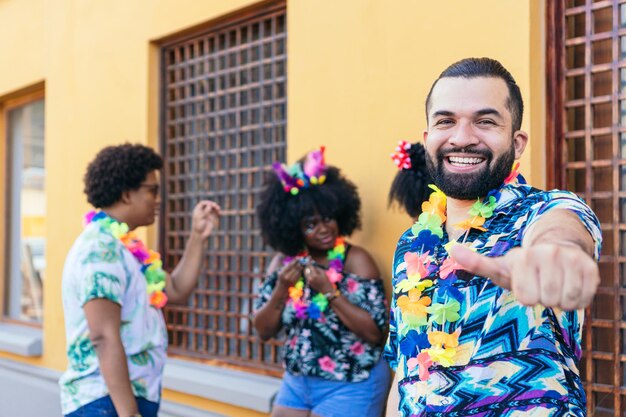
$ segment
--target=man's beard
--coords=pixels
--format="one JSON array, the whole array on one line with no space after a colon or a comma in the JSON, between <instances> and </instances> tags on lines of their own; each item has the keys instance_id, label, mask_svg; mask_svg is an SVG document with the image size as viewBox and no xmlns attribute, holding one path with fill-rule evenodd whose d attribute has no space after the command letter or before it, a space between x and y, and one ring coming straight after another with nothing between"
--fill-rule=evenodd
<instances>
[{"instance_id":1,"label":"man's beard","mask_svg":"<svg viewBox=\"0 0 626 417\"><path fill-rule=\"evenodd\" d=\"M454 148L445 150L445 154L456 153L466 153L474 155L479 155L485 158L486 162L485 167L479 171L471 173L452 173L445 171L444 164L445 155L441 148L437 153L437 164L436 166L430 154L426 151L426 165L434 183L449 197L461 200L470 200L484 197L492 190L500 187L503 183L510 173L515 159L515 150L513 145L510 150L499 158L491 168L493 153L488 150L478 150L471 147L465 148Z\"/></svg>"}]
</instances>

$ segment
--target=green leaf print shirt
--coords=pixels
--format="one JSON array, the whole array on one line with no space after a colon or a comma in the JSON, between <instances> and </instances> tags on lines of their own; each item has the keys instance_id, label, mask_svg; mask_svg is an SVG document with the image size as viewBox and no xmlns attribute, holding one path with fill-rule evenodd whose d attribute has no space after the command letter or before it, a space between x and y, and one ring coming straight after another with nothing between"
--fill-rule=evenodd
<instances>
[{"instance_id":1,"label":"green leaf print shirt","mask_svg":"<svg viewBox=\"0 0 626 417\"><path fill-rule=\"evenodd\" d=\"M121 338L126 354L131 383L135 395L154 402L159 402L163 366L166 358L167 335L162 312L150 306L146 289L146 282L139 263L121 242L95 223L90 223L76 240L66 259L63 275L62 292L67 346L68 368L59 380L63 414L68 414L89 403L108 395L108 390L100 370L96 353L89 337L89 331L83 307L86 302L96 298L109 299L121 306Z\"/></svg>"}]
</instances>

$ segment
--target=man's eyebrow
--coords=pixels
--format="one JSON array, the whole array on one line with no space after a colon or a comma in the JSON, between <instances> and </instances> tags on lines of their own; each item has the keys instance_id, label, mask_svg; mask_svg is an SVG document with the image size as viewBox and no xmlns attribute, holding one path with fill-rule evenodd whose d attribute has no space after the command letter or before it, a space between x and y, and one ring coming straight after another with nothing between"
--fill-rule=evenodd
<instances>
[{"instance_id":1,"label":"man's eyebrow","mask_svg":"<svg viewBox=\"0 0 626 417\"><path fill-rule=\"evenodd\" d=\"M453 112L446 110L438 110L431 115L432 118L443 116L450 117L448 116L453 116L454 114Z\"/></svg>"},{"instance_id":2,"label":"man's eyebrow","mask_svg":"<svg viewBox=\"0 0 626 417\"><path fill-rule=\"evenodd\" d=\"M476 116L493 115L497 117L502 119L503 118L500 112L493 108L485 108L480 110L479 110L476 112L475 113Z\"/></svg>"},{"instance_id":3,"label":"man's eyebrow","mask_svg":"<svg viewBox=\"0 0 626 417\"><path fill-rule=\"evenodd\" d=\"M497 117L502 118L502 114L494 108L485 108L479 110L474 113L477 116L489 115L493 115ZM443 116L444 117L454 116L454 112L447 110L438 110L431 114L432 118Z\"/></svg>"}]
</instances>

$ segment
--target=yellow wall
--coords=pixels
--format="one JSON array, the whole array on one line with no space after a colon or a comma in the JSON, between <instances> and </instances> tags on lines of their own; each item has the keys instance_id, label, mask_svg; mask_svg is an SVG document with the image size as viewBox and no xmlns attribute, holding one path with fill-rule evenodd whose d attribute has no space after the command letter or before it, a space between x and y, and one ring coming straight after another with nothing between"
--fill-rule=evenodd
<instances>
[{"instance_id":1,"label":"yellow wall","mask_svg":"<svg viewBox=\"0 0 626 417\"><path fill-rule=\"evenodd\" d=\"M3 113L8 104L14 102L17 92L21 95L31 92L33 88L40 90L42 81L45 77L44 72L43 49L44 37L43 28L44 16L43 12L44 8L43 0L0 0L0 66L0 119L2 119ZM5 126L4 121L0 120L0 163L3 167L0 171L0 180L3 185L7 179L4 168L6 159ZM0 357L13 359L34 364L43 364L42 358L30 359L26 360L20 357L0 352ZM4 222L0 222L0 253L5 254L5 228ZM4 200L7 193L1 193L0 209L4 220L7 204ZM4 271L4 255L0 261L0 270ZM4 290L0 287L0 301L4 296ZM7 187L1 187L6 191Z\"/></svg>"},{"instance_id":2,"label":"yellow wall","mask_svg":"<svg viewBox=\"0 0 626 417\"><path fill-rule=\"evenodd\" d=\"M521 169L532 183L544 184L543 34L543 3L530 0L419 1L415 0L290 0L288 4L288 153L290 162L317 145L326 144L328 161L341 167L359 187L364 207L364 229L354 240L372 251L387 281L395 239L410 224L406 214L386 211L386 193L396 169L388 157L399 139L418 140L425 126L423 100L433 79L451 62L469 56L490 56L501 60L518 80L528 108L523 127L533 135ZM153 42L254 3L250 0L164 0L160 1L0 0L0 47L5 65L0 65L0 101L10 93L45 79L46 102L47 232L48 246L44 322L44 356L29 362L60 370L65 367L65 347L61 301L61 273L65 255L81 227L81 217L88 207L81 192L84 167L100 147L129 140L157 145L158 85L158 46ZM231 415L259 415L254 413L176 393L164 393L166 397Z\"/></svg>"},{"instance_id":3,"label":"yellow wall","mask_svg":"<svg viewBox=\"0 0 626 417\"><path fill-rule=\"evenodd\" d=\"M43 80L44 76L43 45L44 41L43 27L44 17L43 13L44 7L44 0L0 0L0 49L1 53L0 68L0 98L5 98L10 93L32 85Z\"/></svg>"},{"instance_id":4,"label":"yellow wall","mask_svg":"<svg viewBox=\"0 0 626 417\"><path fill-rule=\"evenodd\" d=\"M546 58L545 17L546 0L533 1L530 10L530 31L528 35L529 45L527 64L529 73L529 85L524 97L527 108L527 119L524 127L530 135L530 148L525 152L527 157L526 161L530 160L523 171L530 183L539 188L546 188L546 163L554 164L556 161L547 161L546 156L545 136L546 128L546 76Z\"/></svg>"}]
</instances>

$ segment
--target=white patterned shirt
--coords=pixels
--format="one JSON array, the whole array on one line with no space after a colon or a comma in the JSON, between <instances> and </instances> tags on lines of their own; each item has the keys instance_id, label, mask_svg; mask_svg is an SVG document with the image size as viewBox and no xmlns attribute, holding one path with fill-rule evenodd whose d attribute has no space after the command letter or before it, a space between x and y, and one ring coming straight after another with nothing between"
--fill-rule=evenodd
<instances>
[{"instance_id":1,"label":"white patterned shirt","mask_svg":"<svg viewBox=\"0 0 626 417\"><path fill-rule=\"evenodd\" d=\"M162 373L166 358L167 334L162 312L150 306L146 286L146 281L140 264L119 240L94 222L88 225L74 243L66 259L63 275L62 292L67 346L68 368L59 380L63 414L68 414L89 403L108 395L108 389L101 373L96 352L89 338L89 331L83 307L88 301L98 298L109 299L121 306L121 338L126 355L130 379L134 395L155 402L160 402Z\"/></svg>"}]
</instances>

